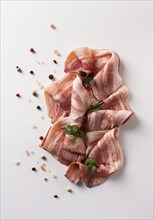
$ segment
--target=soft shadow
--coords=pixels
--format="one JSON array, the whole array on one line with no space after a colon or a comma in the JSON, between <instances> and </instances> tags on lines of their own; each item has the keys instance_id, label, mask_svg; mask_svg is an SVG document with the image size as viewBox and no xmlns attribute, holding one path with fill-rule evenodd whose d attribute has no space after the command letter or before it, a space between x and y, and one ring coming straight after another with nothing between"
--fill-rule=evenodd
<instances>
[{"instance_id":1,"label":"soft shadow","mask_svg":"<svg viewBox=\"0 0 154 220\"><path fill-rule=\"evenodd\" d=\"M124 163L122 168L114 173L112 175L110 179L115 181L115 180L117 181L118 179L122 179L126 173L125 170L126 165L127 167L127 157L125 147L126 141L124 137L125 137L125 133L129 133L128 131L132 130L134 132L139 128L140 124L141 124L139 120L136 116L137 115L133 115L127 123L126 121L126 125L125 123L120 129L119 136L119 141L120 145L122 148L122 149L124 156Z\"/></svg>"}]
</instances>

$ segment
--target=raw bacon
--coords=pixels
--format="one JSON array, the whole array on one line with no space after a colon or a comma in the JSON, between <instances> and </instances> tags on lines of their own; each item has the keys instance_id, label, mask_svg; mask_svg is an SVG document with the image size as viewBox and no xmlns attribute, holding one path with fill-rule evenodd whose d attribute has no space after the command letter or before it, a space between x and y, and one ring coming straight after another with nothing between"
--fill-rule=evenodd
<instances>
[{"instance_id":1,"label":"raw bacon","mask_svg":"<svg viewBox=\"0 0 154 220\"><path fill-rule=\"evenodd\" d=\"M124 161L123 157L123 153L118 140L119 127L127 121L133 114L133 112L128 104L129 96L128 88L124 85L120 75L119 74L119 57L114 51L99 49L92 49L86 47L76 49L69 54L65 62L65 72L68 73L63 78L45 88L45 97L49 116L52 118L53 125L49 129L41 145L41 147L49 152L60 162L68 167L65 176L72 182L76 184L80 181L90 188L98 185L102 183L114 172L118 170L122 167ZM67 126L69 130L65 130Z\"/></svg>"}]
</instances>

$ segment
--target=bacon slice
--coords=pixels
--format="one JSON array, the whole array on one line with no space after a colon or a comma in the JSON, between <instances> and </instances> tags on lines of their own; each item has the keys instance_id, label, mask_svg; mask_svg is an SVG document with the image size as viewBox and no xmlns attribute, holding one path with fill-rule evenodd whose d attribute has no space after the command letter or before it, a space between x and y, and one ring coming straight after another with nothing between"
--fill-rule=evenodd
<instances>
[{"instance_id":1,"label":"bacon slice","mask_svg":"<svg viewBox=\"0 0 154 220\"><path fill-rule=\"evenodd\" d=\"M45 95L46 102L48 111L48 115L53 119L52 121L53 123L62 116L64 116L69 115L71 107L71 101L72 87L73 81L76 77L76 73L71 73L68 75L66 75L61 79L53 83L46 88L44 93Z\"/></svg>"},{"instance_id":2,"label":"bacon slice","mask_svg":"<svg viewBox=\"0 0 154 220\"><path fill-rule=\"evenodd\" d=\"M65 165L67 165L67 166L71 163L75 161L80 161L85 157L86 151L86 144L84 140L85 139L78 138L72 145L73 136L70 136L66 135L65 125L69 124L74 125L80 126L81 122L81 119L77 121L76 122L72 121L70 117L66 117L62 119L59 119L48 131L43 141L42 142L41 147L48 151L49 152L59 161Z\"/></svg>"},{"instance_id":3,"label":"bacon slice","mask_svg":"<svg viewBox=\"0 0 154 220\"><path fill-rule=\"evenodd\" d=\"M104 101L103 106L102 104L102 109L119 110L125 110L133 112L129 106L128 102L129 96L129 92L127 87L125 86L123 86L119 88L116 92L111 95L105 100Z\"/></svg>"},{"instance_id":4,"label":"bacon slice","mask_svg":"<svg viewBox=\"0 0 154 220\"><path fill-rule=\"evenodd\" d=\"M86 90L86 89L82 84L82 82L78 75L73 83L73 90L71 100L71 112L70 114L71 118L75 120L76 119L83 116L86 113L87 109L90 105L93 99L94 99L92 94L91 92Z\"/></svg>"},{"instance_id":5,"label":"bacon slice","mask_svg":"<svg viewBox=\"0 0 154 220\"><path fill-rule=\"evenodd\" d=\"M112 129L114 127L119 126L123 124L130 118L133 113L131 111L123 110L116 111L114 110L101 110L99 111L93 112L89 114L88 113L87 120L87 127L86 125L87 130L92 131L98 131L108 129Z\"/></svg>"},{"instance_id":6,"label":"bacon slice","mask_svg":"<svg viewBox=\"0 0 154 220\"><path fill-rule=\"evenodd\" d=\"M96 74L95 75L93 82L91 83L91 87L94 95L97 99L98 100L103 100L106 98L118 89L123 83L121 78L118 72L119 64L119 58L117 54L115 52L107 50L96 50L88 48L78 48L70 53L67 58L65 64L65 72L76 71L84 70L85 71L92 71Z\"/></svg>"},{"instance_id":7,"label":"bacon slice","mask_svg":"<svg viewBox=\"0 0 154 220\"><path fill-rule=\"evenodd\" d=\"M118 140L118 128L114 128L106 133L98 142L97 144L90 153L89 157L94 159L96 162L97 166L97 170L95 171L89 171L85 165L79 162L73 163L69 166L67 171L65 175L69 180L76 184L81 180L88 187L93 187L102 183L114 172L122 167L123 163L123 154L120 146Z\"/></svg>"}]
</instances>

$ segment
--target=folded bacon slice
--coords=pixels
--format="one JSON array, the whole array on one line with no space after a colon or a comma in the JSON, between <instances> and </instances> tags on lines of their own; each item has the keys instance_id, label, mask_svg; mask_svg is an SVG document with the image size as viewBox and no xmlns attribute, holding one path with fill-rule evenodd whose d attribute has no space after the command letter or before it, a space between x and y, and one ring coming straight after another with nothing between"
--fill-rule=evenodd
<instances>
[{"instance_id":1,"label":"folded bacon slice","mask_svg":"<svg viewBox=\"0 0 154 220\"><path fill-rule=\"evenodd\" d=\"M80 161L85 157L86 151L86 143L84 139L85 138L77 138L75 142L73 143L72 144L73 137L71 134L70 136L66 134L65 126L69 124L71 125L75 125L79 127L80 127L82 118L77 121L72 121L70 117L66 117L61 119L60 119L51 127L49 129L43 141L42 142L41 147L48 151L49 152L59 161L63 164L65 165L69 165L71 163L75 161Z\"/></svg>"},{"instance_id":2,"label":"folded bacon slice","mask_svg":"<svg viewBox=\"0 0 154 220\"><path fill-rule=\"evenodd\" d=\"M70 115L73 120L77 119L78 118L83 116L86 112L91 103L94 99L93 94L92 95L91 91L87 91L85 87L83 85L81 80L78 75L73 83L73 88L71 100L71 111Z\"/></svg>"},{"instance_id":3,"label":"folded bacon slice","mask_svg":"<svg viewBox=\"0 0 154 220\"><path fill-rule=\"evenodd\" d=\"M97 165L97 170L95 171L89 171L86 165L80 162L76 162L71 164L65 174L66 177L72 182L76 184L81 180L87 187L93 187L102 183L114 172L122 167L123 163L123 154L120 145L118 141L118 129L117 127L110 130L100 139L96 145L92 150L89 155L89 157L95 160Z\"/></svg>"},{"instance_id":4,"label":"folded bacon slice","mask_svg":"<svg viewBox=\"0 0 154 220\"><path fill-rule=\"evenodd\" d=\"M123 110L117 110L119 111L111 110L101 110L99 111L93 112L89 114L88 113L87 120L87 124L86 129L90 131L98 131L108 129L112 129L114 127L119 126L123 124L130 118L133 113L131 111Z\"/></svg>"},{"instance_id":5,"label":"folded bacon slice","mask_svg":"<svg viewBox=\"0 0 154 220\"><path fill-rule=\"evenodd\" d=\"M65 63L65 72L75 71L79 71L82 70L90 72L94 72L95 76L92 83L91 82L91 87L94 95L97 99L98 100L103 100L106 98L118 89L123 83L118 71L119 65L119 59L118 55L114 52L109 50L97 49L96 50L88 48L84 47L86 48L79 48L71 52L68 56Z\"/></svg>"},{"instance_id":6,"label":"folded bacon slice","mask_svg":"<svg viewBox=\"0 0 154 220\"><path fill-rule=\"evenodd\" d=\"M69 75L65 75L62 79L58 80L47 87L46 86L45 93L44 91L47 107L48 111L48 115L53 119L52 121L53 123L62 116L66 116L69 115L71 107L71 101L72 87L73 81L76 77L76 73L70 73Z\"/></svg>"}]
</instances>

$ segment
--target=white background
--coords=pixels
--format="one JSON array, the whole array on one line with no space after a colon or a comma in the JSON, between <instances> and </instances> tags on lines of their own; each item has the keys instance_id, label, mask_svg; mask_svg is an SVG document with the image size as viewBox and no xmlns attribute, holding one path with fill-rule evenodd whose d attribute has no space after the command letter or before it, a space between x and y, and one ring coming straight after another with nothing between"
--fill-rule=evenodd
<instances>
[{"instance_id":1,"label":"white background","mask_svg":"<svg viewBox=\"0 0 154 220\"><path fill-rule=\"evenodd\" d=\"M152 83L153 79L152 66L152 1L135 1L71 2L28 1L22 2L6 2L2 3L2 58L1 62L2 104L1 182L1 188L2 198L1 203L2 219L119 219L152 219L153 170L152 125L153 117L152 112L153 95ZM90 190L84 186L76 186L70 183L63 175L66 169L51 156L38 147L39 143L39 136L45 134L50 124L50 120L47 116L43 92L35 81L39 80L44 86L52 82L47 77L55 69L55 77L58 78L63 75L64 61L67 55L71 50L83 46L95 48L107 48L116 51L121 59L120 73L131 94L130 105L136 114L121 128L119 140L125 155L125 164L121 172L113 174L111 178L103 184ZM51 169L51 174L40 170L37 161L41 162L40 158L43 154L47 156L47 167ZM24 154L26 149L33 150L35 154L28 157ZM61 57L56 57L52 51L57 48L61 53ZM31 96L34 88L39 94L38 98ZM15 68L18 64L22 69L24 73L18 73ZM70 186L75 193L70 194L65 190ZM37 174L31 171L32 166L39 168ZM50 28L51 22L57 26L56 31ZM31 46L36 50L36 55L29 52ZM17 166L13 163L17 159L21 161L21 165ZM38 126L36 130L31 128L32 122ZM19 92L23 98L19 99L14 95ZM35 108L39 104L42 108L41 113ZM36 72L34 76L29 74L30 69ZM43 180L44 176L49 178L48 184ZM53 194L58 194L60 199L54 199ZM52 60L57 59L59 64L55 65ZM58 175L58 179L53 179L52 174ZM40 115L44 115L45 120L40 119ZM32 103L28 103L28 99L32 99ZM39 65L36 61L45 63Z\"/></svg>"}]
</instances>

